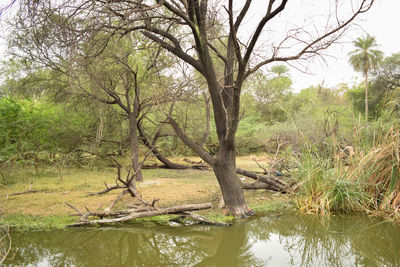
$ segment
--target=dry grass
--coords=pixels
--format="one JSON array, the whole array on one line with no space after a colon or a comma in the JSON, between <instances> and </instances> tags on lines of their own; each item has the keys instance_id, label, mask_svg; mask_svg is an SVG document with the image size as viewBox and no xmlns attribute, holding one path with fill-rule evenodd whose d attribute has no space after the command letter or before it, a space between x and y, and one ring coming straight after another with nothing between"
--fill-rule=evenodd
<instances>
[{"instance_id":1,"label":"dry grass","mask_svg":"<svg viewBox=\"0 0 400 267\"><path fill-rule=\"evenodd\" d=\"M366 193L370 196L370 209L392 213L399 217L400 203L400 134L399 129L392 127L387 133L378 137L374 141L373 145L369 150L359 151L351 161L350 167L347 171L347 174L350 179L364 184Z\"/></svg>"},{"instance_id":2,"label":"dry grass","mask_svg":"<svg viewBox=\"0 0 400 267\"><path fill-rule=\"evenodd\" d=\"M113 184L116 176L114 168L106 168L99 171L84 169L65 169L62 181L55 170L49 169L46 175L39 177L22 179L23 182L14 184L4 188L0 188L0 204L2 212L6 217L12 214L34 215L41 216L58 215L63 216L74 213L64 202L69 202L83 211L86 207L92 211L107 208L121 191L115 190L104 195L90 197L86 195L91 192L97 192L105 189L104 183ZM212 171L189 170L143 169L145 181L138 184L142 197L150 202L154 199L159 199L158 206L167 206L186 203L198 203L212 201L217 205L220 195L218 184ZM270 196L263 191L259 192L246 192L248 203L254 206L261 205L269 200ZM254 170L258 169L256 163L252 161L253 156L239 158L238 167ZM42 192L7 197L7 195L28 190L31 182L33 182L31 190L40 190ZM134 203L130 196L126 196L115 208L124 208ZM199 159L191 156L190 160L199 161ZM175 161L183 162L183 158L179 158ZM258 155L258 160L263 161L262 157Z\"/></svg>"},{"instance_id":3,"label":"dry grass","mask_svg":"<svg viewBox=\"0 0 400 267\"><path fill-rule=\"evenodd\" d=\"M16 184L0 190L1 197L0 204L4 215L15 213L21 213L29 215L64 215L73 211L63 203L68 202L83 210L86 207L91 210L103 209L109 205L116 197L120 191L116 190L104 195L91 197L87 197L87 193L100 191L105 188L104 181L108 184L113 184L115 179L112 170L104 171L93 171L81 169L71 169L64 176L62 181L56 176L38 178L33 182L32 190L38 190L43 192L6 197L9 194L28 190L28 184ZM138 184L144 199L150 201L156 198L160 199L159 205L164 206L180 203L207 201L213 193L217 192L217 184L211 173L207 172L191 170L184 171L184 175L178 171L170 170L144 170L144 176L149 178L143 182ZM120 205L124 205L128 206L133 201L126 195Z\"/></svg>"}]
</instances>

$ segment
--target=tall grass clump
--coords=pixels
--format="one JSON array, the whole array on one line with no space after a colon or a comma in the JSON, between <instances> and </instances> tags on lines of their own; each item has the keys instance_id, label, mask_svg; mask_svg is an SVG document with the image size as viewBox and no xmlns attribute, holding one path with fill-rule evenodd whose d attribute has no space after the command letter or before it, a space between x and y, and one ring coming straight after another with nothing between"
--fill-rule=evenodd
<instances>
[{"instance_id":1,"label":"tall grass clump","mask_svg":"<svg viewBox=\"0 0 400 267\"><path fill-rule=\"evenodd\" d=\"M400 152L399 154L400 144L399 127L391 127L385 134L376 134L371 147L356 153L351 161L351 168L348 169L347 174L350 179L358 182L364 186L364 190L368 194L369 200L369 208L373 211L383 212L399 218L400 200Z\"/></svg>"},{"instance_id":2,"label":"tall grass clump","mask_svg":"<svg viewBox=\"0 0 400 267\"><path fill-rule=\"evenodd\" d=\"M300 210L307 213L315 213L328 214L331 212L355 212L361 210L366 198L362 189L356 181L352 181L341 172L342 168L331 159L323 157L318 151L312 151L308 150L303 152L297 160L298 168L295 175L298 185L299 190L296 202Z\"/></svg>"},{"instance_id":3,"label":"tall grass clump","mask_svg":"<svg viewBox=\"0 0 400 267\"><path fill-rule=\"evenodd\" d=\"M371 127L369 131L355 131L355 135L351 146L344 146L338 142L332 142L332 153L328 154L316 149L307 149L297 156L297 171L295 175L298 185L298 192L297 203L300 209L307 212L326 214L332 212L364 212L389 215L400 220L400 137L399 128L392 126L388 131L378 131Z\"/></svg>"}]
</instances>

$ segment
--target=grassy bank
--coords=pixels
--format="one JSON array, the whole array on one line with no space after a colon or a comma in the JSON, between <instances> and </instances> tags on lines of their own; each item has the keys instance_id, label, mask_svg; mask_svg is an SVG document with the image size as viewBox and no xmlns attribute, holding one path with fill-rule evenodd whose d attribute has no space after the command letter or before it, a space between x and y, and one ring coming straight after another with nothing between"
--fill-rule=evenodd
<instances>
[{"instance_id":1,"label":"grassy bank","mask_svg":"<svg viewBox=\"0 0 400 267\"><path fill-rule=\"evenodd\" d=\"M49 167L38 176L22 176L15 184L0 188L0 202L2 217L2 224L23 229L49 229L62 228L66 225L76 221L77 217L69 216L75 213L65 202L70 203L82 211L86 208L92 211L102 210L108 207L121 191L115 190L103 195L89 197L88 193L101 191L105 188L104 181L108 184L114 184L116 176L115 169L111 167L106 167L101 170L74 168L65 169L61 180L57 169ZM151 202L155 198L159 199L158 206L163 207L192 203L212 202L216 208L221 196L217 182L212 171L187 170L147 169L142 171L146 180L138 184L144 200ZM277 194L268 193L263 190L259 191L245 191L248 205L257 212L279 212L287 209L290 201L288 197ZM222 215L220 209L212 209L198 212L212 219L227 221L233 218ZM257 165L252 160L252 156L238 158L238 167L257 171ZM113 209L126 208L136 203L131 197L125 196ZM171 217L165 216L161 216L143 221L166 221ZM31 189L39 192L19 195L11 195ZM268 156L258 156L259 160L266 160Z\"/></svg>"}]
</instances>

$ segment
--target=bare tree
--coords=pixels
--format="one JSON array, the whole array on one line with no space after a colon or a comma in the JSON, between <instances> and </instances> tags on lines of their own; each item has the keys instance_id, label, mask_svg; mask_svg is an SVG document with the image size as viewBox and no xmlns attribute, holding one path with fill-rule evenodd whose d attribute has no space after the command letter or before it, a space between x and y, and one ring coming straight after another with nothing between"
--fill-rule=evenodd
<instances>
[{"instance_id":1,"label":"bare tree","mask_svg":"<svg viewBox=\"0 0 400 267\"><path fill-rule=\"evenodd\" d=\"M296 62L319 55L330 46L338 41L357 16L369 10L375 0L336 0L320 2L316 5L332 7L327 12L325 22L317 21L294 27L286 31L276 43L269 45L269 49L261 49L263 31L270 25L278 25L289 4L290 0L266 0L261 16L252 30L252 34L240 34L242 24L254 1L248 0L238 3L232 0L225 1L187 0L128 1L124 0L116 1L86 1L28 1L21 6L24 23L39 24L48 19L54 24L51 33L57 27L64 32L65 46L86 38L88 32L97 32L105 37L117 34L123 35L133 32L140 32L146 39L155 43L179 60L190 66L203 77L206 82L211 99L219 146L217 153L213 156L205 150L201 144L195 142L185 133L172 114L165 112L168 117L168 122L182 141L193 150L206 162L212 166L220 186L227 210L236 216L250 215L253 211L247 207L243 192L243 187L236 173L236 153L235 136L239 122L240 97L243 84L247 77L264 66L273 62ZM57 51L60 46L46 51L36 50L40 57L46 54L49 59L61 55ZM42 29L41 34L36 35L40 42L52 42L48 29ZM96 46L99 47L109 39L98 38ZM93 49L91 56L95 57L100 53L101 49ZM218 64L223 64L223 74L219 73ZM65 27L74 28L73 32L65 32Z\"/></svg>"}]
</instances>

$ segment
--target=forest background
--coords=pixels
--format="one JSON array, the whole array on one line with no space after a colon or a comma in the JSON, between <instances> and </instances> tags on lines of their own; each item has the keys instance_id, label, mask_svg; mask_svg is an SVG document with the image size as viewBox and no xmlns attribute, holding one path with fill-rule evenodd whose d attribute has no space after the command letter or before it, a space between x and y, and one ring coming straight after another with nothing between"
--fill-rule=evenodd
<instances>
[{"instance_id":1,"label":"forest background","mask_svg":"<svg viewBox=\"0 0 400 267\"><path fill-rule=\"evenodd\" d=\"M202 144L209 154L214 155L219 147L210 99L200 78L182 66L182 72L185 76L185 84L176 76L168 76L170 66L176 64L170 57L154 48L149 49L146 42L133 33L112 40L105 48L106 54L71 74L63 75L53 68L43 67L14 51L15 57L4 61L2 71L4 79L0 87L0 182L4 187L17 183L25 182L44 175L47 166L54 166L61 178L64 170L73 167L98 169L112 164L111 156L122 159L131 157L132 133L129 112L101 97L104 92L98 89L83 90L83 88L100 88L106 83L117 84L120 79L123 87L131 77L125 76L124 67L134 64L135 68L131 68L136 83L140 83L142 90L142 112L137 121L139 142L139 160L146 159L152 164L158 162L150 152L156 147L159 153L168 158L194 156L193 150L189 149L166 122L166 116L172 114L187 135L197 143ZM276 64L249 77L243 86L239 127L236 134L236 155L278 154L282 161L270 163L267 169L290 175L287 181L300 185L297 194L299 207L314 212L373 210L397 217L400 202L399 155L399 116L400 54L394 53L381 59L377 65L368 69L369 81L341 83L328 88L323 83L298 91L293 90L295 79L286 65ZM149 72L154 62L147 60L156 54L159 61L157 72L162 74L156 76ZM24 44L17 33L9 41L11 47L23 48ZM368 85L368 111L366 116L365 96ZM104 71L115 75L104 76ZM366 33L359 38L368 38ZM134 52L132 47L141 48Z\"/></svg>"}]
</instances>

